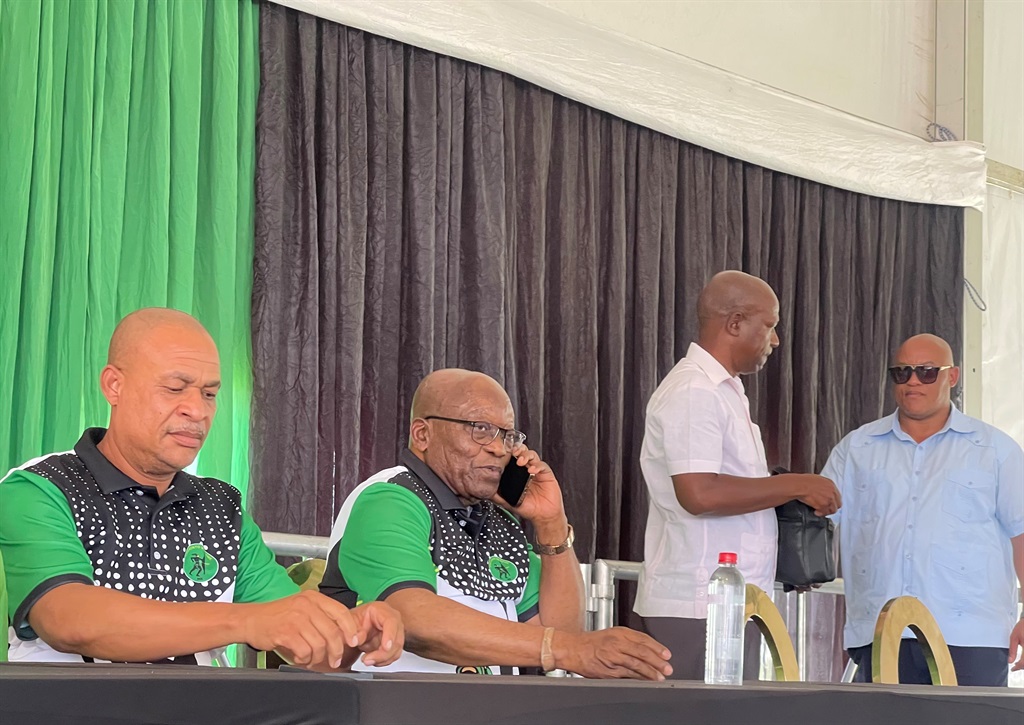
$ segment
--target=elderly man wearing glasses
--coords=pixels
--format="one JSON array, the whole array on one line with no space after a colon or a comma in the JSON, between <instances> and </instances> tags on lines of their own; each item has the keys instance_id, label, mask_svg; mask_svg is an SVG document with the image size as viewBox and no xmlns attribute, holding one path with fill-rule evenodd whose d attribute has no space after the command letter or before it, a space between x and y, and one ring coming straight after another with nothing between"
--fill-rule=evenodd
<instances>
[{"instance_id":1,"label":"elderly man wearing glasses","mask_svg":"<svg viewBox=\"0 0 1024 725\"><path fill-rule=\"evenodd\" d=\"M583 632L584 589L558 482L550 467L524 444L526 435L514 429L514 412L508 395L494 379L477 372L449 368L431 373L419 385L413 397L408 450L402 453L398 466L381 471L359 486L345 501L331 535L331 551L320 591L342 602L385 601L403 614L406 634L405 651L389 670L410 672L512 674L517 666L563 669L591 677L625 677L661 680L671 673L668 650L647 635L620 627L594 632ZM522 495L501 491L519 501L504 500L498 486L509 465L528 481ZM529 545L517 516L532 523L537 542Z\"/></svg>"},{"instance_id":2,"label":"elderly man wearing glasses","mask_svg":"<svg viewBox=\"0 0 1024 725\"><path fill-rule=\"evenodd\" d=\"M1020 446L1002 431L961 413L951 402L950 392L960 378L949 344L932 334L913 336L901 345L889 370L897 406L896 412L850 433L833 450L822 474L837 482L846 505L833 517L840 526L842 568L846 587L847 617L843 642L858 667L857 680L871 682L872 642L877 615L890 598L907 595L919 598L933 614L949 646L960 685L1006 686L1009 660L1017 670L1024 667L1024 658L1018 659L1018 648L1024 645L1024 622L1018 621L1015 576L1024 580L1024 455ZM900 683L930 684L929 667L917 639L903 639L899 655Z\"/></svg>"}]
</instances>

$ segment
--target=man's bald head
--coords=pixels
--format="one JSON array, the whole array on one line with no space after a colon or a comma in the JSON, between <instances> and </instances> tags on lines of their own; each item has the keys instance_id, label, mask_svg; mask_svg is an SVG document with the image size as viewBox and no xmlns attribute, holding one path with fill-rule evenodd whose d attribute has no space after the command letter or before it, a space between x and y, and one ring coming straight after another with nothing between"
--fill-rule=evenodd
<instances>
[{"instance_id":1,"label":"man's bald head","mask_svg":"<svg viewBox=\"0 0 1024 725\"><path fill-rule=\"evenodd\" d=\"M449 368L435 371L429 374L420 382L413 396L411 415L413 419L435 414L445 410L462 407L465 403L481 396L496 397L508 402L507 394L497 381L484 373L456 368Z\"/></svg>"},{"instance_id":2,"label":"man's bald head","mask_svg":"<svg viewBox=\"0 0 1024 725\"><path fill-rule=\"evenodd\" d=\"M117 326L112 336L108 352L108 363L100 374L101 389L111 408L110 425L99 446L102 453L118 468L137 481L162 489L168 485L175 474L193 462L207 436L216 411L216 399L221 385L219 355L210 335L196 319L180 311L161 308L145 308L129 314Z\"/></svg>"},{"instance_id":3,"label":"man's bald head","mask_svg":"<svg viewBox=\"0 0 1024 725\"><path fill-rule=\"evenodd\" d=\"M714 275L699 295L697 306L698 317L702 330L707 326L716 326L735 313L751 314L763 308L766 303L777 305L778 301L771 287L761 279L737 270L727 270Z\"/></svg>"},{"instance_id":4,"label":"man's bald head","mask_svg":"<svg viewBox=\"0 0 1024 725\"><path fill-rule=\"evenodd\" d=\"M503 388L492 378L482 373L460 369L443 369L431 373L422 380L414 394L410 426L409 450L421 460L467 505L494 497L503 470L511 458L511 451L506 448L506 435L495 429L513 430L515 422L511 401Z\"/></svg>"},{"instance_id":5,"label":"man's bald head","mask_svg":"<svg viewBox=\"0 0 1024 725\"><path fill-rule=\"evenodd\" d=\"M774 329L778 323L778 299L769 285L761 279L736 270L727 270L714 275L699 295L697 309L700 326L698 344L733 375L754 373L761 369L774 349L780 343Z\"/></svg>"},{"instance_id":6,"label":"man's bald head","mask_svg":"<svg viewBox=\"0 0 1024 725\"><path fill-rule=\"evenodd\" d=\"M951 390L958 384L960 371L954 364L952 349L946 341L934 334L919 334L907 339L896 352L893 359L893 367L908 367L916 369L905 383L893 383L893 394L898 408L901 425L916 426L919 435L931 435L944 424L951 411ZM923 383L918 376L916 368L941 368L932 383Z\"/></svg>"},{"instance_id":7,"label":"man's bald head","mask_svg":"<svg viewBox=\"0 0 1024 725\"><path fill-rule=\"evenodd\" d=\"M154 308L141 309L131 313L123 318L116 327L109 344L107 364L122 368L126 367L135 356L169 338L193 337L208 341L215 351L215 346L209 334L198 320L184 312L167 308Z\"/></svg>"},{"instance_id":8,"label":"man's bald head","mask_svg":"<svg viewBox=\"0 0 1024 725\"><path fill-rule=\"evenodd\" d=\"M930 333L923 333L911 337L902 343L895 354L894 363L899 364L931 364L936 366L953 365L954 361L953 353L949 344L942 338Z\"/></svg>"}]
</instances>

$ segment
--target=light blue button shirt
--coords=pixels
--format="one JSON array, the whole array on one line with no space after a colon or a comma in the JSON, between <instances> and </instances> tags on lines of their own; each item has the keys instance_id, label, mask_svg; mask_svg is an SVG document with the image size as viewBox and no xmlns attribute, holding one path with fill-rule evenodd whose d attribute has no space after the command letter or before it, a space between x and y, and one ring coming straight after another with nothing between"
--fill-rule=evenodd
<instances>
[{"instance_id":1,"label":"light blue button shirt","mask_svg":"<svg viewBox=\"0 0 1024 725\"><path fill-rule=\"evenodd\" d=\"M833 518L839 526L841 561L848 608L843 643L848 648L871 643L878 614L889 599L904 595L918 597L933 614L949 646L1007 647L1016 616L1016 583L1010 539L1024 533L1024 451L1006 434L953 408L943 429L919 444L901 429L896 413L865 425L845 437L833 450L821 475L834 480L842 495L843 506Z\"/></svg>"}]
</instances>

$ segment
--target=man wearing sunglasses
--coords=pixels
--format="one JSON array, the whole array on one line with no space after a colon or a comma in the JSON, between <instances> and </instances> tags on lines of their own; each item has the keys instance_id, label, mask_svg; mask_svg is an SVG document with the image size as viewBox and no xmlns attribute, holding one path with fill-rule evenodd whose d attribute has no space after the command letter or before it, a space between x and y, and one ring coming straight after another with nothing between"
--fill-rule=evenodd
<instances>
[{"instance_id":1,"label":"man wearing sunglasses","mask_svg":"<svg viewBox=\"0 0 1024 725\"><path fill-rule=\"evenodd\" d=\"M390 670L411 672L513 674L516 667L560 668L591 677L626 677L659 680L671 674L668 650L645 634L619 627L595 632L583 632L584 590L559 484L549 465L525 445L525 435L517 430L510 398L497 382L482 373L450 368L429 374L419 385L413 398L408 449L400 455L399 465L373 475L346 498L332 532L330 554L320 591L342 602L385 601L404 615L406 650ZM530 478L518 502L504 500L498 492L504 468L514 461ZM510 511L532 524L536 542L529 545L520 523Z\"/></svg>"},{"instance_id":2,"label":"man wearing sunglasses","mask_svg":"<svg viewBox=\"0 0 1024 725\"><path fill-rule=\"evenodd\" d=\"M871 682L872 642L877 615L889 599L905 595L919 598L934 616L950 649L959 685L1006 686L1009 660L1017 670L1024 666L1017 649L1024 644L1024 623L1017 620L1016 577L1024 580L1024 455L1020 446L1004 433L957 410L949 394L960 378L949 344L932 334L913 336L901 345L888 371L898 410L849 434L833 450L822 474L838 484L846 505L833 517L839 525L847 610L844 644L858 666L857 681ZM924 655L915 638L902 640L899 657L900 683L926 684L932 682Z\"/></svg>"}]
</instances>

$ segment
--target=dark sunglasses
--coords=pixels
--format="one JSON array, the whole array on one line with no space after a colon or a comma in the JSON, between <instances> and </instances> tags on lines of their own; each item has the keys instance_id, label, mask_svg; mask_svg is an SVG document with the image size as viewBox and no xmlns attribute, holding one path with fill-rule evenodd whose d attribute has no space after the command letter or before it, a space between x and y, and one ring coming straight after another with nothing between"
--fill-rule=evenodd
<instances>
[{"instance_id":1,"label":"dark sunglasses","mask_svg":"<svg viewBox=\"0 0 1024 725\"><path fill-rule=\"evenodd\" d=\"M925 384L931 384L935 383L941 371L952 368L952 364L939 367L931 366L922 366L894 366L888 368L888 372L893 382L900 385L908 383L912 374L916 374L920 383Z\"/></svg>"}]
</instances>

